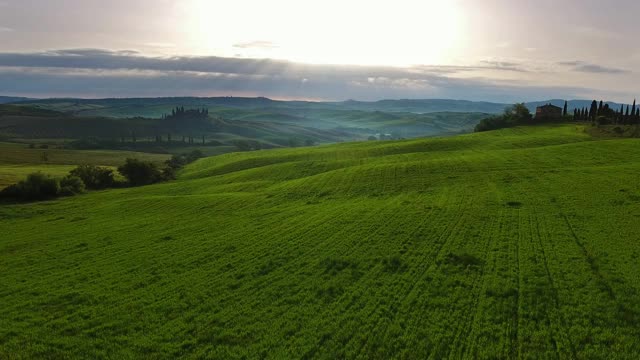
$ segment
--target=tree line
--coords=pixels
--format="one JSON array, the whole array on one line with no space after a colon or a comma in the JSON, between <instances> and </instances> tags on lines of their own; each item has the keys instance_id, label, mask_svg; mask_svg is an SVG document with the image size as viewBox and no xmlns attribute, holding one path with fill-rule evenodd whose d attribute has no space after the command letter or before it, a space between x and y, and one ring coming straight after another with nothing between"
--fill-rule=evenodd
<instances>
[{"instance_id":1,"label":"tree line","mask_svg":"<svg viewBox=\"0 0 640 360\"><path fill-rule=\"evenodd\" d=\"M634 100L632 106L622 104L619 109L613 109L607 104L602 101L598 102L594 99L589 108L585 107L580 109L574 109L573 119L576 121L589 121L601 125L613 124L620 125L635 125L640 124L640 106L636 106L636 100Z\"/></svg>"},{"instance_id":2,"label":"tree line","mask_svg":"<svg viewBox=\"0 0 640 360\"><path fill-rule=\"evenodd\" d=\"M131 186L142 186L175 179L177 171L188 164L195 161L204 156L198 149L189 153L174 155L164 163L164 168L155 163L131 158L127 158L124 164L116 169L127 181L123 182L117 180L113 169L94 165L81 165L70 171L68 175L59 179L39 172L30 174L23 180L0 191L0 198L24 201L46 200L58 197L79 195L89 190L98 190Z\"/></svg>"},{"instance_id":3,"label":"tree line","mask_svg":"<svg viewBox=\"0 0 640 360\"><path fill-rule=\"evenodd\" d=\"M183 105L182 107L177 107L172 110L171 114L163 114L162 117L163 120L188 120L192 119L201 120L207 119L209 115L209 111L207 108L197 109L185 109Z\"/></svg>"}]
</instances>

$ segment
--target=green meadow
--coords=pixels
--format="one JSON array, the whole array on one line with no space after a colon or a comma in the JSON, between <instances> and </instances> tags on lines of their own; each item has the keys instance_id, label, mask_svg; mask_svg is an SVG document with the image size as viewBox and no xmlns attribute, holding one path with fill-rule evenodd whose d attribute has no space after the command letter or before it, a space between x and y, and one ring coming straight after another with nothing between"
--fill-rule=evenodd
<instances>
[{"instance_id":1,"label":"green meadow","mask_svg":"<svg viewBox=\"0 0 640 360\"><path fill-rule=\"evenodd\" d=\"M116 167L124 163L127 158L135 158L159 163L170 158L170 155L162 154L155 154L127 151L103 150L76 150L51 147L46 149L37 148L31 149L28 144L18 143L0 142L0 189L24 179L28 174L40 171L58 177L63 177L78 165L89 164L111 167Z\"/></svg>"},{"instance_id":2,"label":"green meadow","mask_svg":"<svg viewBox=\"0 0 640 360\"><path fill-rule=\"evenodd\" d=\"M364 359L636 359L640 351L640 140L594 138L578 125L521 127L445 138L349 143L313 147L233 153L202 159L182 169L176 181L145 187L107 190L49 202L0 205L0 359L114 358L315 359L359 358ZM113 165L109 154L92 153L96 164ZM52 151L50 166L72 166L72 160L58 161ZM1 171L18 165L1 163Z\"/></svg>"}]
</instances>

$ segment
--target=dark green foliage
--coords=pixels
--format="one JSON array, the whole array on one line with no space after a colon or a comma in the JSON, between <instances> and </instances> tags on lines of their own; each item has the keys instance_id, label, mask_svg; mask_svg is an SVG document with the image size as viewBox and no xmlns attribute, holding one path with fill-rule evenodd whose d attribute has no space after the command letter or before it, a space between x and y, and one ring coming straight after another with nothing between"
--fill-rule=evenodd
<instances>
[{"instance_id":1,"label":"dark green foliage","mask_svg":"<svg viewBox=\"0 0 640 360\"><path fill-rule=\"evenodd\" d=\"M103 167L92 165L81 165L70 172L70 175L75 176L81 179L88 189L96 190L109 188L113 186L115 181L114 178L113 170Z\"/></svg>"},{"instance_id":2,"label":"dark green foliage","mask_svg":"<svg viewBox=\"0 0 640 360\"><path fill-rule=\"evenodd\" d=\"M475 128L475 132L480 132L528 124L532 123L533 118L529 110L524 103L519 103L507 108L503 114L499 116L495 116L481 120L479 124Z\"/></svg>"},{"instance_id":3,"label":"dark green foliage","mask_svg":"<svg viewBox=\"0 0 640 360\"><path fill-rule=\"evenodd\" d=\"M141 161L137 159L127 158L125 164L119 167L118 170L128 181L133 186L140 186L147 185L159 182L163 180L163 173L154 162Z\"/></svg>"},{"instance_id":4,"label":"dark green foliage","mask_svg":"<svg viewBox=\"0 0 640 360\"><path fill-rule=\"evenodd\" d=\"M382 263L384 271L388 273L398 273L403 272L406 270L407 266L404 262L400 256L396 255L383 259Z\"/></svg>"},{"instance_id":5,"label":"dark green foliage","mask_svg":"<svg viewBox=\"0 0 640 360\"><path fill-rule=\"evenodd\" d=\"M19 182L6 188L0 192L0 197L24 200L43 200L57 197L60 194L61 188L59 180L39 172L28 175L26 179Z\"/></svg>"},{"instance_id":6,"label":"dark green foliage","mask_svg":"<svg viewBox=\"0 0 640 360\"><path fill-rule=\"evenodd\" d=\"M173 155L170 159L165 162L167 166L174 169L178 169L182 167L199 159L204 157L204 153L201 151L196 149L188 153L181 154L177 155Z\"/></svg>"},{"instance_id":7,"label":"dark green foliage","mask_svg":"<svg viewBox=\"0 0 640 360\"><path fill-rule=\"evenodd\" d=\"M65 196L71 196L80 194L85 192L86 188L85 184L81 178L77 176L69 175L60 180L60 195Z\"/></svg>"},{"instance_id":8,"label":"dark green foliage","mask_svg":"<svg viewBox=\"0 0 640 360\"><path fill-rule=\"evenodd\" d=\"M449 253L446 258L446 262L449 264L462 267L478 267L484 264L482 260L472 255L464 253L460 254Z\"/></svg>"},{"instance_id":9,"label":"dark green foliage","mask_svg":"<svg viewBox=\"0 0 640 360\"><path fill-rule=\"evenodd\" d=\"M510 207L517 208L521 207L523 204L521 202L515 201L510 201L505 204Z\"/></svg>"},{"instance_id":10,"label":"dark green foliage","mask_svg":"<svg viewBox=\"0 0 640 360\"><path fill-rule=\"evenodd\" d=\"M177 155L173 155L171 159L168 160L164 163L167 165L162 171L162 178L165 180L172 180L176 178L176 174L179 169L199 159L204 157L204 153L197 149L187 153Z\"/></svg>"}]
</instances>

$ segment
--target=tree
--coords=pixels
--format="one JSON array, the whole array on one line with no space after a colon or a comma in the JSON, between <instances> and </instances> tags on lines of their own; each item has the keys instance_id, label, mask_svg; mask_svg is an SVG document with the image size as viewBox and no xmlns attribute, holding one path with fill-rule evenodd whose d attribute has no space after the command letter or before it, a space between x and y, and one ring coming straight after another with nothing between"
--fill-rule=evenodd
<instances>
[{"instance_id":1,"label":"tree","mask_svg":"<svg viewBox=\"0 0 640 360\"><path fill-rule=\"evenodd\" d=\"M91 165L81 165L71 171L70 175L80 178L87 188L96 190L109 188L113 186L115 182L114 177L113 170L108 168Z\"/></svg>"},{"instance_id":2,"label":"tree","mask_svg":"<svg viewBox=\"0 0 640 360\"><path fill-rule=\"evenodd\" d=\"M118 170L128 181L132 186L140 186L152 184L162 180L162 172L155 163L143 161L137 159L127 158L126 163L118 168Z\"/></svg>"},{"instance_id":3,"label":"tree","mask_svg":"<svg viewBox=\"0 0 640 360\"><path fill-rule=\"evenodd\" d=\"M60 195L67 196L71 196L83 193L85 192L86 187L84 183L81 178L72 175L68 175L60 180Z\"/></svg>"},{"instance_id":4,"label":"tree","mask_svg":"<svg viewBox=\"0 0 640 360\"><path fill-rule=\"evenodd\" d=\"M484 119L476 126L475 131L477 132L493 130L508 127L531 123L533 118L529 110L524 103L519 103L505 109L503 115L499 116L494 116Z\"/></svg>"},{"instance_id":5,"label":"tree","mask_svg":"<svg viewBox=\"0 0 640 360\"><path fill-rule=\"evenodd\" d=\"M565 101L563 111L563 116L567 117L566 116L568 115L568 103L569 102Z\"/></svg>"},{"instance_id":6,"label":"tree","mask_svg":"<svg viewBox=\"0 0 640 360\"><path fill-rule=\"evenodd\" d=\"M598 104L596 100L593 100L589 112L589 117L593 122L597 116L598 110Z\"/></svg>"},{"instance_id":7,"label":"tree","mask_svg":"<svg viewBox=\"0 0 640 360\"><path fill-rule=\"evenodd\" d=\"M0 191L0 197L25 200L42 200L57 197L60 192L60 182L56 179L39 172L30 174L23 180Z\"/></svg>"}]
</instances>

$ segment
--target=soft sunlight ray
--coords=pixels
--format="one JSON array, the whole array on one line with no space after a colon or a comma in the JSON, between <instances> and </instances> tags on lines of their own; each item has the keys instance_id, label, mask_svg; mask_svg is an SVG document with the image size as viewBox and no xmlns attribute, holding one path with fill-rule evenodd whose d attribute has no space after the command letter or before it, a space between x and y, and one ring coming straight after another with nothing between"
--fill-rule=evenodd
<instances>
[{"instance_id":1,"label":"soft sunlight ray","mask_svg":"<svg viewBox=\"0 0 640 360\"><path fill-rule=\"evenodd\" d=\"M305 1L283 0L271 2L246 0L224 3L201 0L191 0L190 5L183 9L192 20L186 22L194 51L201 54L216 53L231 56L276 58L313 63L355 64L360 65L389 65L432 64L445 62L456 55L456 51L464 45L464 19L459 7L453 1L433 0L401 0L391 3L384 1L342 1L334 0L311 2Z\"/></svg>"}]
</instances>

